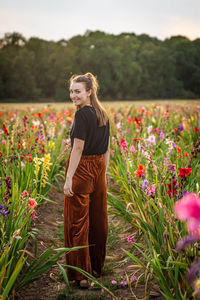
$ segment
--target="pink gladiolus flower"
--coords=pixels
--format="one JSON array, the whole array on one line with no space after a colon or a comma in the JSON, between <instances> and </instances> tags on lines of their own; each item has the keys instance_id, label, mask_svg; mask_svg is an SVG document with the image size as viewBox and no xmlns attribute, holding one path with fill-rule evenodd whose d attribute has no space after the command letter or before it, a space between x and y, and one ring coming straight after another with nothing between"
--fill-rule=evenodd
<instances>
[{"instance_id":1,"label":"pink gladiolus flower","mask_svg":"<svg viewBox=\"0 0 200 300\"><path fill-rule=\"evenodd\" d=\"M136 148L135 150L136 146L137 145L132 145L130 148L130 152L135 153L137 152Z\"/></svg>"},{"instance_id":2,"label":"pink gladiolus flower","mask_svg":"<svg viewBox=\"0 0 200 300\"><path fill-rule=\"evenodd\" d=\"M151 144L156 145L155 138L155 136L154 135L150 135L148 139L147 140L148 143Z\"/></svg>"},{"instance_id":3,"label":"pink gladiolus flower","mask_svg":"<svg viewBox=\"0 0 200 300\"><path fill-rule=\"evenodd\" d=\"M131 283L132 282L136 280L136 276L134 275L132 275L130 279Z\"/></svg>"},{"instance_id":4,"label":"pink gladiolus flower","mask_svg":"<svg viewBox=\"0 0 200 300\"><path fill-rule=\"evenodd\" d=\"M112 280L111 282L114 286L115 284L116 286L117 282L116 280Z\"/></svg>"},{"instance_id":5,"label":"pink gladiolus flower","mask_svg":"<svg viewBox=\"0 0 200 300\"><path fill-rule=\"evenodd\" d=\"M3 139L2 142L4 144L6 144L6 140Z\"/></svg>"},{"instance_id":6,"label":"pink gladiolus flower","mask_svg":"<svg viewBox=\"0 0 200 300\"><path fill-rule=\"evenodd\" d=\"M200 237L200 232L199 228L200 224L200 197L194 193L188 193L180 200L175 203L174 208L175 212L177 216L180 220L184 220L187 222L187 226L188 230L192 235L196 237Z\"/></svg>"},{"instance_id":7,"label":"pink gladiolus flower","mask_svg":"<svg viewBox=\"0 0 200 300\"><path fill-rule=\"evenodd\" d=\"M122 138L121 137L120 144L123 151L127 149L127 145L126 141Z\"/></svg>"},{"instance_id":8,"label":"pink gladiolus flower","mask_svg":"<svg viewBox=\"0 0 200 300\"><path fill-rule=\"evenodd\" d=\"M152 125L147 128L148 133L151 133L152 131Z\"/></svg>"},{"instance_id":9,"label":"pink gladiolus flower","mask_svg":"<svg viewBox=\"0 0 200 300\"><path fill-rule=\"evenodd\" d=\"M129 127L126 131L125 129L125 133L127 134L131 132L130 128Z\"/></svg>"},{"instance_id":10,"label":"pink gladiolus flower","mask_svg":"<svg viewBox=\"0 0 200 300\"><path fill-rule=\"evenodd\" d=\"M152 185L145 190L145 194L149 196L156 194L155 193L156 187L155 183L154 185Z\"/></svg>"},{"instance_id":11,"label":"pink gladiolus flower","mask_svg":"<svg viewBox=\"0 0 200 300\"><path fill-rule=\"evenodd\" d=\"M25 165L21 160L21 167L24 167Z\"/></svg>"}]
</instances>

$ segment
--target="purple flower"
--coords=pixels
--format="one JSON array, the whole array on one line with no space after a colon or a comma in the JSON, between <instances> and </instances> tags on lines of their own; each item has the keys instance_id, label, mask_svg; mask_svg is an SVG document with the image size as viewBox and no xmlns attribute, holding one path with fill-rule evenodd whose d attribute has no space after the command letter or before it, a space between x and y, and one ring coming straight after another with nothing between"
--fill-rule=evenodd
<instances>
[{"instance_id":1,"label":"purple flower","mask_svg":"<svg viewBox=\"0 0 200 300\"><path fill-rule=\"evenodd\" d=\"M196 277L199 273L200 263L200 259L197 259L193 265L191 267L188 272L186 277L187 277L188 282L191 284Z\"/></svg>"},{"instance_id":2,"label":"purple flower","mask_svg":"<svg viewBox=\"0 0 200 300\"><path fill-rule=\"evenodd\" d=\"M161 138L159 139L164 139L164 132L161 131L159 137Z\"/></svg>"},{"instance_id":3,"label":"purple flower","mask_svg":"<svg viewBox=\"0 0 200 300\"><path fill-rule=\"evenodd\" d=\"M1 212L3 216L5 216L9 214L11 212L9 210L5 211L4 208Z\"/></svg>"},{"instance_id":4,"label":"purple flower","mask_svg":"<svg viewBox=\"0 0 200 300\"><path fill-rule=\"evenodd\" d=\"M117 282L116 280L112 280L111 282L114 286L115 284L116 286Z\"/></svg>"},{"instance_id":5,"label":"purple flower","mask_svg":"<svg viewBox=\"0 0 200 300\"><path fill-rule=\"evenodd\" d=\"M146 179L145 178L142 184L142 188L143 190L147 187L148 183L148 180Z\"/></svg>"},{"instance_id":6,"label":"purple flower","mask_svg":"<svg viewBox=\"0 0 200 300\"><path fill-rule=\"evenodd\" d=\"M181 131L185 130L184 129L183 125L178 125L179 130Z\"/></svg>"},{"instance_id":7,"label":"purple flower","mask_svg":"<svg viewBox=\"0 0 200 300\"><path fill-rule=\"evenodd\" d=\"M176 149L176 145L173 141L172 144L172 145L174 149Z\"/></svg>"},{"instance_id":8,"label":"purple flower","mask_svg":"<svg viewBox=\"0 0 200 300\"><path fill-rule=\"evenodd\" d=\"M4 207L6 205L3 204L4 205L0 205L0 212Z\"/></svg>"},{"instance_id":9,"label":"purple flower","mask_svg":"<svg viewBox=\"0 0 200 300\"><path fill-rule=\"evenodd\" d=\"M178 252L190 245L197 241L197 238L193 236L187 236L177 242L176 247L176 249Z\"/></svg>"},{"instance_id":10,"label":"purple flower","mask_svg":"<svg viewBox=\"0 0 200 300\"><path fill-rule=\"evenodd\" d=\"M10 177L6 177L5 180L6 184L9 190L10 187L11 189L11 184Z\"/></svg>"}]
</instances>

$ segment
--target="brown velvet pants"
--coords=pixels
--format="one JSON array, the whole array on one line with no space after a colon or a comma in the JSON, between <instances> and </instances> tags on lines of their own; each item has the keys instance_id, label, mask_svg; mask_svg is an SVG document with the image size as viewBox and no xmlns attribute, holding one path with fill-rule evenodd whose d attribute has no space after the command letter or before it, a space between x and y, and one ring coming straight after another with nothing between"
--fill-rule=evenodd
<instances>
[{"instance_id":1,"label":"brown velvet pants","mask_svg":"<svg viewBox=\"0 0 200 300\"><path fill-rule=\"evenodd\" d=\"M72 180L72 190L75 194L71 197L64 195L64 231L65 247L71 248L78 246L83 246L87 245L88 247L67 253L66 256L66 264L69 265L75 266L84 270L91 274L94 271L100 274L104 263L106 251L106 244L108 227L107 220L107 188L105 174L105 164L104 155L90 155L86 156L82 156ZM70 268L67 268L68 279L71 281L74 280L81 280L85 278L82 274ZM69 157L66 166L66 175L69 163Z\"/></svg>"}]
</instances>

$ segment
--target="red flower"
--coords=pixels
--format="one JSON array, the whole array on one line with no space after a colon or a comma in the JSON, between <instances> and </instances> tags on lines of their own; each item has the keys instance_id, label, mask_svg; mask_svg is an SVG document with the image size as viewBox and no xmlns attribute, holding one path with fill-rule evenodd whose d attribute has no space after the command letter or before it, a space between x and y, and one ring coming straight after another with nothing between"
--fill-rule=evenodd
<instances>
[{"instance_id":1,"label":"red flower","mask_svg":"<svg viewBox=\"0 0 200 300\"><path fill-rule=\"evenodd\" d=\"M177 145L177 153L180 153L181 152L181 148Z\"/></svg>"},{"instance_id":2,"label":"red flower","mask_svg":"<svg viewBox=\"0 0 200 300\"><path fill-rule=\"evenodd\" d=\"M184 156L188 157L189 156L187 152L186 153L185 151Z\"/></svg>"},{"instance_id":3,"label":"red flower","mask_svg":"<svg viewBox=\"0 0 200 300\"><path fill-rule=\"evenodd\" d=\"M133 138L133 141L140 141L142 139L138 138Z\"/></svg>"},{"instance_id":4,"label":"red flower","mask_svg":"<svg viewBox=\"0 0 200 300\"><path fill-rule=\"evenodd\" d=\"M157 133L161 130L159 128L155 128L151 131L155 132L153 133Z\"/></svg>"},{"instance_id":5,"label":"red flower","mask_svg":"<svg viewBox=\"0 0 200 300\"><path fill-rule=\"evenodd\" d=\"M179 132L178 131L177 128L174 129L175 133Z\"/></svg>"},{"instance_id":6,"label":"red flower","mask_svg":"<svg viewBox=\"0 0 200 300\"><path fill-rule=\"evenodd\" d=\"M31 154L27 154L26 157L28 160L29 158L29 163L32 163L32 159Z\"/></svg>"},{"instance_id":7,"label":"red flower","mask_svg":"<svg viewBox=\"0 0 200 300\"><path fill-rule=\"evenodd\" d=\"M146 174L146 169L141 163L140 165L139 163L138 168L134 173L137 178L143 177L144 175L145 172Z\"/></svg>"},{"instance_id":8,"label":"red flower","mask_svg":"<svg viewBox=\"0 0 200 300\"><path fill-rule=\"evenodd\" d=\"M5 125L3 123L3 129L4 133L8 136L9 134L7 130Z\"/></svg>"},{"instance_id":9,"label":"red flower","mask_svg":"<svg viewBox=\"0 0 200 300\"><path fill-rule=\"evenodd\" d=\"M42 115L39 111L37 114L40 119Z\"/></svg>"},{"instance_id":10,"label":"red flower","mask_svg":"<svg viewBox=\"0 0 200 300\"><path fill-rule=\"evenodd\" d=\"M165 184L169 187L168 188L167 194L170 198L172 193L173 197L176 195L177 195L177 189L176 191L177 187L177 181L175 180L174 179L172 183L167 183Z\"/></svg>"},{"instance_id":11,"label":"red flower","mask_svg":"<svg viewBox=\"0 0 200 300\"><path fill-rule=\"evenodd\" d=\"M135 124L138 125L142 122L142 119L137 119L136 116L134 120L135 120Z\"/></svg>"},{"instance_id":12,"label":"red flower","mask_svg":"<svg viewBox=\"0 0 200 300\"><path fill-rule=\"evenodd\" d=\"M181 178L187 177L187 176L191 174L192 170L191 168L179 168L179 170L178 168L179 172L178 176Z\"/></svg>"}]
</instances>

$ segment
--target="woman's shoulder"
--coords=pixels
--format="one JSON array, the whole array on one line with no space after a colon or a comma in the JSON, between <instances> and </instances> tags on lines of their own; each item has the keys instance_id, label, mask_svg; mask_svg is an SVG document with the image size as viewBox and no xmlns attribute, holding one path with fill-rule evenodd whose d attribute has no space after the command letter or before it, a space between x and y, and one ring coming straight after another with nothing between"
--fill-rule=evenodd
<instances>
[{"instance_id":1,"label":"woman's shoulder","mask_svg":"<svg viewBox=\"0 0 200 300\"><path fill-rule=\"evenodd\" d=\"M76 114L81 115L86 115L86 116L92 112L93 114L95 111L95 109L91 106L85 106L81 108L79 108L76 112Z\"/></svg>"}]
</instances>

